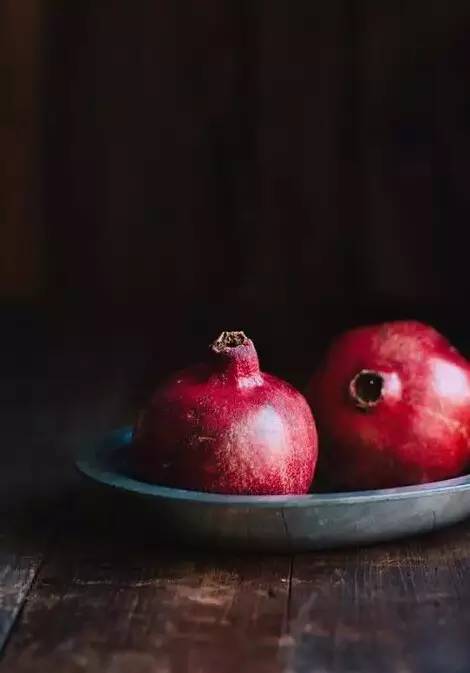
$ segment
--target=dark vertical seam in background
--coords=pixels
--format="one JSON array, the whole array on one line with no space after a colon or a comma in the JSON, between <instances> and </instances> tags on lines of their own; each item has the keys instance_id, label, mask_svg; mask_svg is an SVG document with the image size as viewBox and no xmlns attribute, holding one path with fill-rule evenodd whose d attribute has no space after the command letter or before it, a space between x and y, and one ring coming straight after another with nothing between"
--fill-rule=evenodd
<instances>
[{"instance_id":1,"label":"dark vertical seam in background","mask_svg":"<svg viewBox=\"0 0 470 673\"><path fill-rule=\"evenodd\" d=\"M239 125L240 141L236 181L236 224L234 231L237 243L238 271L239 284L243 286L243 275L246 269L246 261L244 255L246 251L246 234L252 229L253 221L253 209L256 190L256 145L258 118L257 109L257 102L258 94L257 90L258 42L259 38L257 9L259 5L258 0L241 0L240 5L240 26L241 46L235 105L239 106Z\"/></svg>"},{"instance_id":2,"label":"dark vertical seam in background","mask_svg":"<svg viewBox=\"0 0 470 673\"><path fill-rule=\"evenodd\" d=\"M244 274L246 270L246 235L251 230L256 168L256 138L257 116L256 112L257 16L257 3L252 0L239 0L232 18L237 25L236 70L228 123L224 123L222 129L223 137L217 131L214 139L216 196L217 202L218 232L223 235L224 263L225 277L229 282L228 290L232 291L238 287L243 286Z\"/></svg>"},{"instance_id":3,"label":"dark vertical seam in background","mask_svg":"<svg viewBox=\"0 0 470 673\"><path fill-rule=\"evenodd\" d=\"M342 256L344 261L343 274L343 285L349 288L349 293L361 302L360 289L368 278L361 267L361 253L360 246L362 223L365 216L363 156L361 150L360 106L361 100L360 73L360 44L361 14L359 0L344 0L343 11L343 43L344 65L343 97L342 106L343 114L340 133L340 150L341 160L339 181L340 185L340 198L339 213L341 229L345 232ZM350 310L354 311L353 301Z\"/></svg>"},{"instance_id":4,"label":"dark vertical seam in background","mask_svg":"<svg viewBox=\"0 0 470 673\"><path fill-rule=\"evenodd\" d=\"M86 39L86 31L89 24L90 3L86 0L74 6L73 3L58 4L48 0L44 6L43 32L44 36L42 95L43 99L42 118L42 199L48 273L46 283L49 290L49 301L63 305L65 299L75 288L76 279L72 279L63 251L64 242L68 237L72 181L75 166L71 166L70 155L73 134L78 130L73 126L76 122L73 108L73 90L79 65L78 59Z\"/></svg>"},{"instance_id":5,"label":"dark vertical seam in background","mask_svg":"<svg viewBox=\"0 0 470 673\"><path fill-rule=\"evenodd\" d=\"M43 75L43 107L42 142L43 146L42 165L43 169L42 188L44 225L47 242L46 259L47 271L46 284L53 294L50 298L54 302L62 298L56 295L58 287L60 295L67 288L66 280L67 276L60 248L61 242L66 235L67 228L62 219L64 212L64 202L67 183L64 168L66 125L69 120L65 82L69 75L70 47L66 48L66 43L70 38L70 6L58 9L51 0L45 3L43 30L44 34Z\"/></svg>"}]
</instances>

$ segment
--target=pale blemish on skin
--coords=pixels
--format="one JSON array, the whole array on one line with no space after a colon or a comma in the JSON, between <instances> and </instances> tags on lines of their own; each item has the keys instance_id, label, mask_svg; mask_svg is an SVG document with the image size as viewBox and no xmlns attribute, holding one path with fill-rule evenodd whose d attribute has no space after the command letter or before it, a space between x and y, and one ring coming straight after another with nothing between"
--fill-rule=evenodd
<instances>
[{"instance_id":1,"label":"pale blemish on skin","mask_svg":"<svg viewBox=\"0 0 470 673\"><path fill-rule=\"evenodd\" d=\"M470 401L470 385L467 374L462 367L450 362L447 362L441 359L436 359L431 362L431 366L433 374L433 381L436 392L441 396L451 401L455 399L460 404L463 397L468 397Z\"/></svg>"}]
</instances>

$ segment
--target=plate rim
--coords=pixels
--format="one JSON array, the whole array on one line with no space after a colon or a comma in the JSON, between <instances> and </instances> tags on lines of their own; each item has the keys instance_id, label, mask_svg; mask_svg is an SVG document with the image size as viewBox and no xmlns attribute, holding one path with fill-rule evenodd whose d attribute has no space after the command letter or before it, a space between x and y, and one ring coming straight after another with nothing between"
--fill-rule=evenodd
<instances>
[{"instance_id":1,"label":"plate rim","mask_svg":"<svg viewBox=\"0 0 470 673\"><path fill-rule=\"evenodd\" d=\"M167 500L209 504L220 506L262 507L267 508L282 506L282 508L317 506L327 506L407 499L423 497L450 492L454 493L470 490L470 474L457 477L451 479L410 486L372 490L319 493L312 493L297 495L240 495L209 493L162 486L139 480L113 469L106 461L105 457L118 449L130 444L133 430L132 426L122 426L103 435L81 450L75 458L75 466L81 474L103 485L135 494Z\"/></svg>"}]
</instances>

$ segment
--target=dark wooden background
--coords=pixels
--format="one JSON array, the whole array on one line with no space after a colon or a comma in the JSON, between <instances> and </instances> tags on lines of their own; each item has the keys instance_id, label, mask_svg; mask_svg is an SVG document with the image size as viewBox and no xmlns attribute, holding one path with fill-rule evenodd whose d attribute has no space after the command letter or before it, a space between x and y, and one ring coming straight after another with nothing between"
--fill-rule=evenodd
<instances>
[{"instance_id":1,"label":"dark wooden background","mask_svg":"<svg viewBox=\"0 0 470 673\"><path fill-rule=\"evenodd\" d=\"M55 3L44 0L4 1L0 9L0 318L7 367L13 364L12 352L29 350L31 320L44 324L43 338L55 347L74 337L84 353L105 354L111 341L115 350L140 350L147 357L136 399L141 398L162 373L193 360L222 329L245 329L256 341L265 367L303 384L328 338L341 329L362 321L409 316L431 321L466 351L470 340L467 316L469 227L470 129L470 6L467 2L336 0L326 3L237 0L168 1ZM26 320L18 317L25 306L29 309Z\"/></svg>"},{"instance_id":2,"label":"dark wooden background","mask_svg":"<svg viewBox=\"0 0 470 673\"><path fill-rule=\"evenodd\" d=\"M468 192L470 129L469 48L470 6L467 2L336 0L326 3L238 0L111 2L54 3L44 0L4 1L0 10L1 196L0 293L6 299L33 299L53 315L75 317L80 324L137 324L136 332L154 330L156 346L171 351L170 359L187 359L221 328L246 328L261 345L270 366L294 367L336 330L359 320L407 315L425 318L454 333L466 320L469 200Z\"/></svg>"}]
</instances>

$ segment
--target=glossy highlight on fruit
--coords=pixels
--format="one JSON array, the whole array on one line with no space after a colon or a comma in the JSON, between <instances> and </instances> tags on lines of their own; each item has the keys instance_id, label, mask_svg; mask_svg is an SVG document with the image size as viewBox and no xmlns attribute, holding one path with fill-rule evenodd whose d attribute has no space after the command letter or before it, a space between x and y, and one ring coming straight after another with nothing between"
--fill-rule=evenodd
<instances>
[{"instance_id":1,"label":"glossy highlight on fruit","mask_svg":"<svg viewBox=\"0 0 470 673\"><path fill-rule=\"evenodd\" d=\"M332 344L319 368L310 381L306 395L315 411L320 440L319 472L330 488L351 490L382 488L424 483L459 476L470 464L470 365L442 335L427 325L413 321L397 321L353 329L343 334Z\"/></svg>"},{"instance_id":2,"label":"glossy highlight on fruit","mask_svg":"<svg viewBox=\"0 0 470 673\"><path fill-rule=\"evenodd\" d=\"M136 469L142 478L162 485L216 493L261 495L306 493L310 487L317 459L317 437L314 420L308 404L300 392L284 381L260 371L258 357L252 341L242 332L223 332L210 348L205 362L176 373L158 388L139 418L134 433L133 452Z\"/></svg>"}]
</instances>

